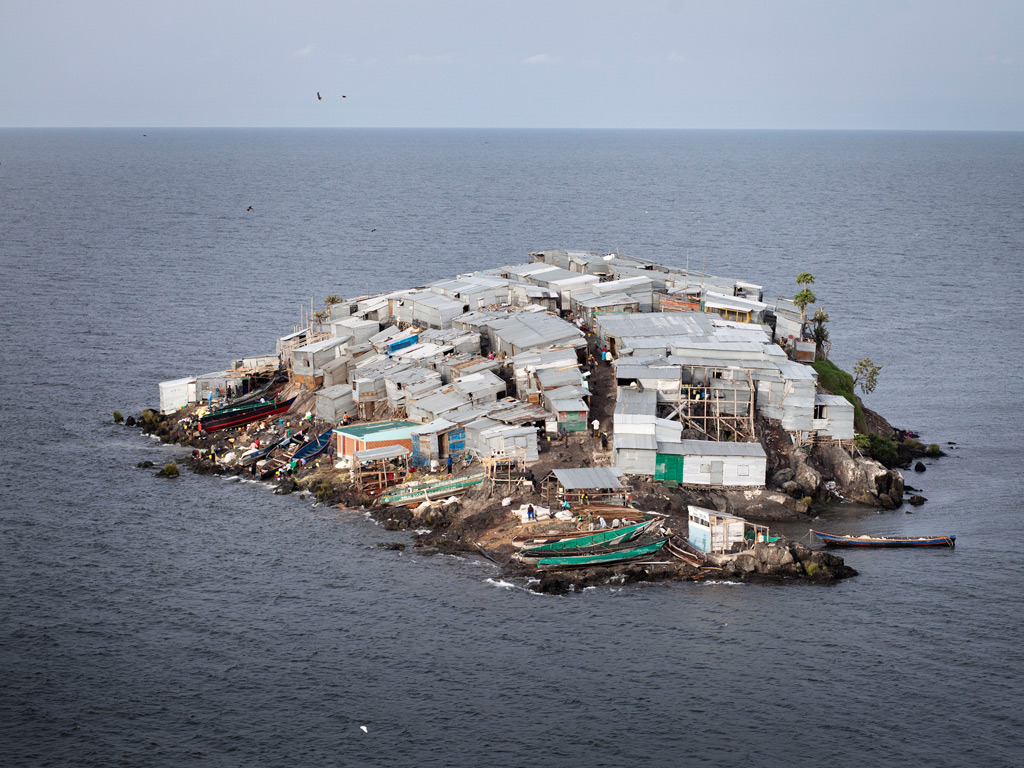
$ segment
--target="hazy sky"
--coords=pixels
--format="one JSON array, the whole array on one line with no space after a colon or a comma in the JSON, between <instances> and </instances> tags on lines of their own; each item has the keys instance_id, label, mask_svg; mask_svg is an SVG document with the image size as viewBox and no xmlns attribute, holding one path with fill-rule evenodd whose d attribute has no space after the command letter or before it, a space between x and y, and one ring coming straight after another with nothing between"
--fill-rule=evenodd
<instances>
[{"instance_id":1,"label":"hazy sky","mask_svg":"<svg viewBox=\"0 0 1024 768\"><path fill-rule=\"evenodd\" d=\"M972 129L1024 130L1024 2L1020 0L626 0L422 0L321 0L220 2L216 0L0 0L0 126L313 126Z\"/></svg>"}]
</instances>

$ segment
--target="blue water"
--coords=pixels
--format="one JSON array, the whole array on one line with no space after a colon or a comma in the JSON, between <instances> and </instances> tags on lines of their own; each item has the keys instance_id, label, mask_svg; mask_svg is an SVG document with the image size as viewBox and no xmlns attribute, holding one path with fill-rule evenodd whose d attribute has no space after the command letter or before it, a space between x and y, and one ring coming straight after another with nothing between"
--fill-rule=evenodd
<instances>
[{"instance_id":1,"label":"blue water","mask_svg":"<svg viewBox=\"0 0 1024 768\"><path fill-rule=\"evenodd\" d=\"M139 130L0 131L0 311L3 315L0 476L0 764L7 766L226 766L737 765L1006 766L1024 764L1021 508L1022 340L1018 293L1024 279L1024 134L735 132ZM559 598L534 595L484 561L379 550L376 542L396 539L362 515L270 494L264 486L189 475L169 483L134 465L181 454L110 423L114 409L133 414L157 400L157 381L220 369L232 358L269 351L313 299L411 286L456 273L525 261L527 252L548 246L606 249L764 283L768 295L793 295L797 272L814 272L814 291L831 316L834 361L847 368L866 355L883 366L879 387L866 403L951 454L906 478L930 500L912 513L842 514L834 528L857 532L958 534L955 552L851 552L859 576L830 588L687 584L607 587Z\"/></svg>"}]
</instances>

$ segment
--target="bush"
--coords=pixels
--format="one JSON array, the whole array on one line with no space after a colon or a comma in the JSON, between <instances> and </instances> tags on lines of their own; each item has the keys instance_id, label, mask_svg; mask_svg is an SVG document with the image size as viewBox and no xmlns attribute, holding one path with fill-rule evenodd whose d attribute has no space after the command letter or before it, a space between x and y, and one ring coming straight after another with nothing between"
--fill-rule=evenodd
<instances>
[{"instance_id":1,"label":"bush","mask_svg":"<svg viewBox=\"0 0 1024 768\"><path fill-rule=\"evenodd\" d=\"M863 410L858 400L854 394L854 384L852 375L842 370L831 361L826 359L813 361L812 366L818 374L818 382L831 393L845 397L854 407L854 424L856 429L862 430L866 429L866 422Z\"/></svg>"},{"instance_id":2,"label":"bush","mask_svg":"<svg viewBox=\"0 0 1024 768\"><path fill-rule=\"evenodd\" d=\"M891 438L874 435L869 435L870 444L869 449L870 456L883 464L890 467L896 463L898 455L896 443Z\"/></svg>"},{"instance_id":3,"label":"bush","mask_svg":"<svg viewBox=\"0 0 1024 768\"><path fill-rule=\"evenodd\" d=\"M855 446L863 453L870 453L870 439L868 435L862 434L855 434L854 441Z\"/></svg>"},{"instance_id":4,"label":"bush","mask_svg":"<svg viewBox=\"0 0 1024 768\"><path fill-rule=\"evenodd\" d=\"M904 445L912 450L918 451L920 450L924 450L923 444L916 440L911 438L909 438L904 441Z\"/></svg>"},{"instance_id":5,"label":"bush","mask_svg":"<svg viewBox=\"0 0 1024 768\"><path fill-rule=\"evenodd\" d=\"M115 410L113 413L113 418L115 423L121 423L123 420L123 414L120 412Z\"/></svg>"},{"instance_id":6,"label":"bush","mask_svg":"<svg viewBox=\"0 0 1024 768\"><path fill-rule=\"evenodd\" d=\"M176 462L171 462L163 467L163 468L158 474L159 477L173 478L179 476L179 470Z\"/></svg>"},{"instance_id":7,"label":"bush","mask_svg":"<svg viewBox=\"0 0 1024 768\"><path fill-rule=\"evenodd\" d=\"M926 454L930 456L940 456L942 453L940 446L937 444L933 443L928 446L926 450Z\"/></svg>"}]
</instances>

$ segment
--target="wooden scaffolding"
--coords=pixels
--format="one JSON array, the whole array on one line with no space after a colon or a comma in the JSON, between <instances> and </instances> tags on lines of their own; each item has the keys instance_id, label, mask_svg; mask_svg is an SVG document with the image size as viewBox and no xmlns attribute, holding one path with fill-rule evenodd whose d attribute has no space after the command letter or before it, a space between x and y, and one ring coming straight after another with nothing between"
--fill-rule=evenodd
<instances>
[{"instance_id":1,"label":"wooden scaffolding","mask_svg":"<svg viewBox=\"0 0 1024 768\"><path fill-rule=\"evenodd\" d=\"M749 370L702 365L680 366L680 383L676 401L663 404L667 418L681 422L688 428L700 432L707 440L720 441L731 439L742 442L755 440L755 421L756 387Z\"/></svg>"}]
</instances>

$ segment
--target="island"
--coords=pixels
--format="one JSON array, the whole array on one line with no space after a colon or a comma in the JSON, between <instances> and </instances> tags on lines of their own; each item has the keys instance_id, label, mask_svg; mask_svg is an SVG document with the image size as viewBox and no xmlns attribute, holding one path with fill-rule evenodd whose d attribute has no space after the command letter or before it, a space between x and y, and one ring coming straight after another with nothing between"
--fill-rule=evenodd
<instances>
[{"instance_id":1,"label":"island","mask_svg":"<svg viewBox=\"0 0 1024 768\"><path fill-rule=\"evenodd\" d=\"M274 351L234 360L226 370L159 383L160 406L128 420L162 439L192 447L187 460L196 473L240 473L274 483L276 492L308 495L319 503L369 511L387 530L417 529L417 552L467 551L489 558L542 592L564 592L599 583L719 577L759 581L833 582L856 573L837 556L772 534L771 523L808 520L838 502L893 509L904 503L905 480L897 466L934 452L865 407L854 393L854 378L829 361L828 317L820 310L808 321L813 275L802 273L793 299L767 299L758 283L703 274L616 253L554 249L531 252L527 262L457 276L410 289L353 297L330 296L277 341ZM177 466L161 469L163 476L177 476ZM857 373L878 376L869 366Z\"/></svg>"}]
</instances>

